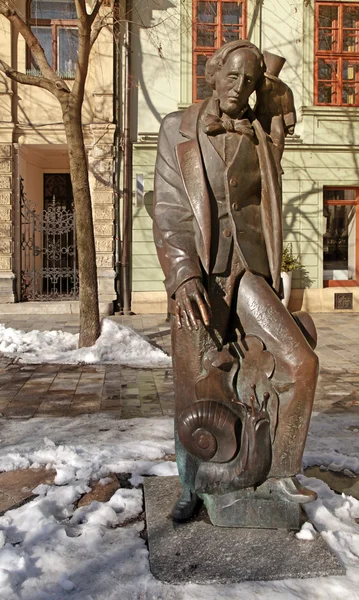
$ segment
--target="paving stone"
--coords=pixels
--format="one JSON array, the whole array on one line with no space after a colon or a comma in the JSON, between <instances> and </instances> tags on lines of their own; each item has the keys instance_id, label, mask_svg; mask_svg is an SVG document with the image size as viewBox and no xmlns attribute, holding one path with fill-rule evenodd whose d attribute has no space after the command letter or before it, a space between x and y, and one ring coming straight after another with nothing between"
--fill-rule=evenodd
<instances>
[{"instance_id":1,"label":"paving stone","mask_svg":"<svg viewBox=\"0 0 359 600\"><path fill-rule=\"evenodd\" d=\"M70 405L60 407L52 406L42 406L39 408L34 416L39 417L52 417L57 418L64 417L68 416Z\"/></svg>"},{"instance_id":2,"label":"paving stone","mask_svg":"<svg viewBox=\"0 0 359 600\"><path fill-rule=\"evenodd\" d=\"M112 479L112 482L107 484L103 485L97 482L93 485L91 492L86 494L80 499L78 503L78 507L90 505L89 504L94 501L103 502L108 502L113 495L116 491L120 487L119 482L116 476L111 473L108 477Z\"/></svg>"},{"instance_id":3,"label":"paving stone","mask_svg":"<svg viewBox=\"0 0 359 600\"><path fill-rule=\"evenodd\" d=\"M180 494L180 485L177 477L145 478L144 487L149 549L150 567L154 576L164 582L172 584L189 583L207 584L232 583L250 580L254 581L317 577L328 575L344 575L345 571L320 535L313 541L298 540L293 532L285 530L269 530L213 527L203 509L196 519L184 524L174 524L170 516L173 505Z\"/></svg>"},{"instance_id":4,"label":"paving stone","mask_svg":"<svg viewBox=\"0 0 359 600\"><path fill-rule=\"evenodd\" d=\"M122 397L128 404L125 414L127 418L162 415L173 416L174 408L173 376L171 369L146 370L129 368L116 365L22 365L0 355L0 413L7 411L10 418L30 418L35 414L63 415L65 408L59 405L56 409L52 407L53 398L57 396L70 404L76 403L77 398L96 397L102 400L96 404L75 406L74 411L78 414L103 410L110 411L114 419L120 412L120 407L109 398ZM316 411L359 413L359 372L358 368L359 344L359 314L312 314L317 327L319 338L318 351L321 367L321 373L314 406ZM114 315L112 320L129 326L143 334L145 330L148 337L161 347L170 349L170 326L165 321L165 315L136 315L129 317ZM15 315L1 319L11 327L24 325L23 329L31 330L37 325L49 330L67 327L78 331L79 316L30 315L25 319L19 319ZM36 395L42 396L37 411L34 405Z\"/></svg>"},{"instance_id":5,"label":"paving stone","mask_svg":"<svg viewBox=\"0 0 359 600\"><path fill-rule=\"evenodd\" d=\"M115 410L120 410L122 406L122 405L121 401L104 401L104 399L101 403L101 411L104 410L106 410L105 411L114 409Z\"/></svg>"},{"instance_id":6,"label":"paving stone","mask_svg":"<svg viewBox=\"0 0 359 600\"><path fill-rule=\"evenodd\" d=\"M328 470L322 470L318 467L311 467L305 470L305 475L308 477L314 477L323 481L334 491L340 494L344 493L359 499L359 475L349 476L341 472L335 472Z\"/></svg>"},{"instance_id":7,"label":"paving stone","mask_svg":"<svg viewBox=\"0 0 359 600\"><path fill-rule=\"evenodd\" d=\"M0 514L10 509L18 506L27 500L33 498L33 490L40 484L52 484L56 473L54 470L46 470L44 467L39 469L28 469L4 472L0 474Z\"/></svg>"}]
</instances>

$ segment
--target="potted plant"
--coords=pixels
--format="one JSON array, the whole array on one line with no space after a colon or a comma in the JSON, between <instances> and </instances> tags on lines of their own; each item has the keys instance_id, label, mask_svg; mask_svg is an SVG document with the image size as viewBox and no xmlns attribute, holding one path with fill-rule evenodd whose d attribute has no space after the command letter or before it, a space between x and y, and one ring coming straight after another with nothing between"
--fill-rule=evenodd
<instances>
[{"instance_id":1,"label":"potted plant","mask_svg":"<svg viewBox=\"0 0 359 600\"><path fill-rule=\"evenodd\" d=\"M293 270L300 267L300 263L299 258L293 255L292 244L287 244L289 245L283 247L282 260L281 271L281 275L283 283L283 292L284 296L282 300L283 304L288 307L290 296L291 290L292 278Z\"/></svg>"}]
</instances>

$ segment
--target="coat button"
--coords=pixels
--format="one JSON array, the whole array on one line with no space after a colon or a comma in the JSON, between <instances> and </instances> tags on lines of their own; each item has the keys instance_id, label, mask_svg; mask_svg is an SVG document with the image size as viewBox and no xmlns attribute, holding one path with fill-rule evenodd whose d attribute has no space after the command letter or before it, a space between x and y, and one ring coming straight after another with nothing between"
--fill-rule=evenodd
<instances>
[{"instance_id":1,"label":"coat button","mask_svg":"<svg viewBox=\"0 0 359 600\"><path fill-rule=\"evenodd\" d=\"M231 177L229 182L232 187L236 187L238 186L238 182L236 178L237 177Z\"/></svg>"},{"instance_id":2,"label":"coat button","mask_svg":"<svg viewBox=\"0 0 359 600\"><path fill-rule=\"evenodd\" d=\"M232 204L232 208L234 211L238 211L239 209L239 207L238 202L237 204L236 202Z\"/></svg>"},{"instance_id":3,"label":"coat button","mask_svg":"<svg viewBox=\"0 0 359 600\"><path fill-rule=\"evenodd\" d=\"M231 237L231 233L230 229L224 229L223 231L223 235L228 238Z\"/></svg>"}]
</instances>

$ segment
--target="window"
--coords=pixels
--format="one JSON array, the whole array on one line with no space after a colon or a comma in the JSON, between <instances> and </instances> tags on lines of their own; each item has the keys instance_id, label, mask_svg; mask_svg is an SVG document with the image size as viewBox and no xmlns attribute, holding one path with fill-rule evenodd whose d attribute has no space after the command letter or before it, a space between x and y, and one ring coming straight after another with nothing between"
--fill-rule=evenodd
<instances>
[{"instance_id":1,"label":"window","mask_svg":"<svg viewBox=\"0 0 359 600\"><path fill-rule=\"evenodd\" d=\"M323 252L323 278L325 287L359 285L359 188L324 188L324 204L323 215L324 219Z\"/></svg>"},{"instance_id":2,"label":"window","mask_svg":"<svg viewBox=\"0 0 359 600\"><path fill-rule=\"evenodd\" d=\"M359 3L340 3L316 2L315 64L315 105L359 106Z\"/></svg>"},{"instance_id":3,"label":"window","mask_svg":"<svg viewBox=\"0 0 359 600\"><path fill-rule=\"evenodd\" d=\"M194 0L193 5L193 101L199 101L209 96L212 91L205 80L205 65L207 60L214 52L214 51L225 43L234 40L246 37L245 25L246 21L245 16L245 4L244 0L239 0L234 2L229 0L206 1L200 0Z\"/></svg>"},{"instance_id":4,"label":"window","mask_svg":"<svg viewBox=\"0 0 359 600\"><path fill-rule=\"evenodd\" d=\"M29 5L28 21L33 32L42 46L49 64L56 70L61 77L69 79L74 77L77 59L78 41L77 14L73 0L32 0ZM38 72L38 66L33 56L29 52L28 63L28 70Z\"/></svg>"}]
</instances>

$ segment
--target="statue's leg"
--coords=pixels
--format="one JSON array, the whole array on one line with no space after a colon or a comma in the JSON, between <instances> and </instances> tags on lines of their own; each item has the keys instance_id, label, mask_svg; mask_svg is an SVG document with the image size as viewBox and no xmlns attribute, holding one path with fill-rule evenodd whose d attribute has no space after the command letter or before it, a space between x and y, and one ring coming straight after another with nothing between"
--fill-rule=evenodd
<instances>
[{"instance_id":1,"label":"statue's leg","mask_svg":"<svg viewBox=\"0 0 359 600\"><path fill-rule=\"evenodd\" d=\"M275 358L275 368L272 381L279 397L278 422L272 452L272 464L269 477L290 477L301 471L303 455L313 403L318 373L318 359L293 318L267 283L262 277L246 272L241 279L238 291L237 310L244 333L258 336Z\"/></svg>"},{"instance_id":2,"label":"statue's leg","mask_svg":"<svg viewBox=\"0 0 359 600\"><path fill-rule=\"evenodd\" d=\"M182 489L182 495L175 505L172 514L174 521L187 521L195 511L199 503L199 497L194 493L196 475L200 461L183 447L177 435L177 421L184 409L197 401L195 390L195 385L201 374L202 368L202 354L210 342L209 337L202 323L198 320L198 330L190 330L184 325L178 330L174 316L171 320L171 330L173 365L175 400L175 437L176 457Z\"/></svg>"}]
</instances>

